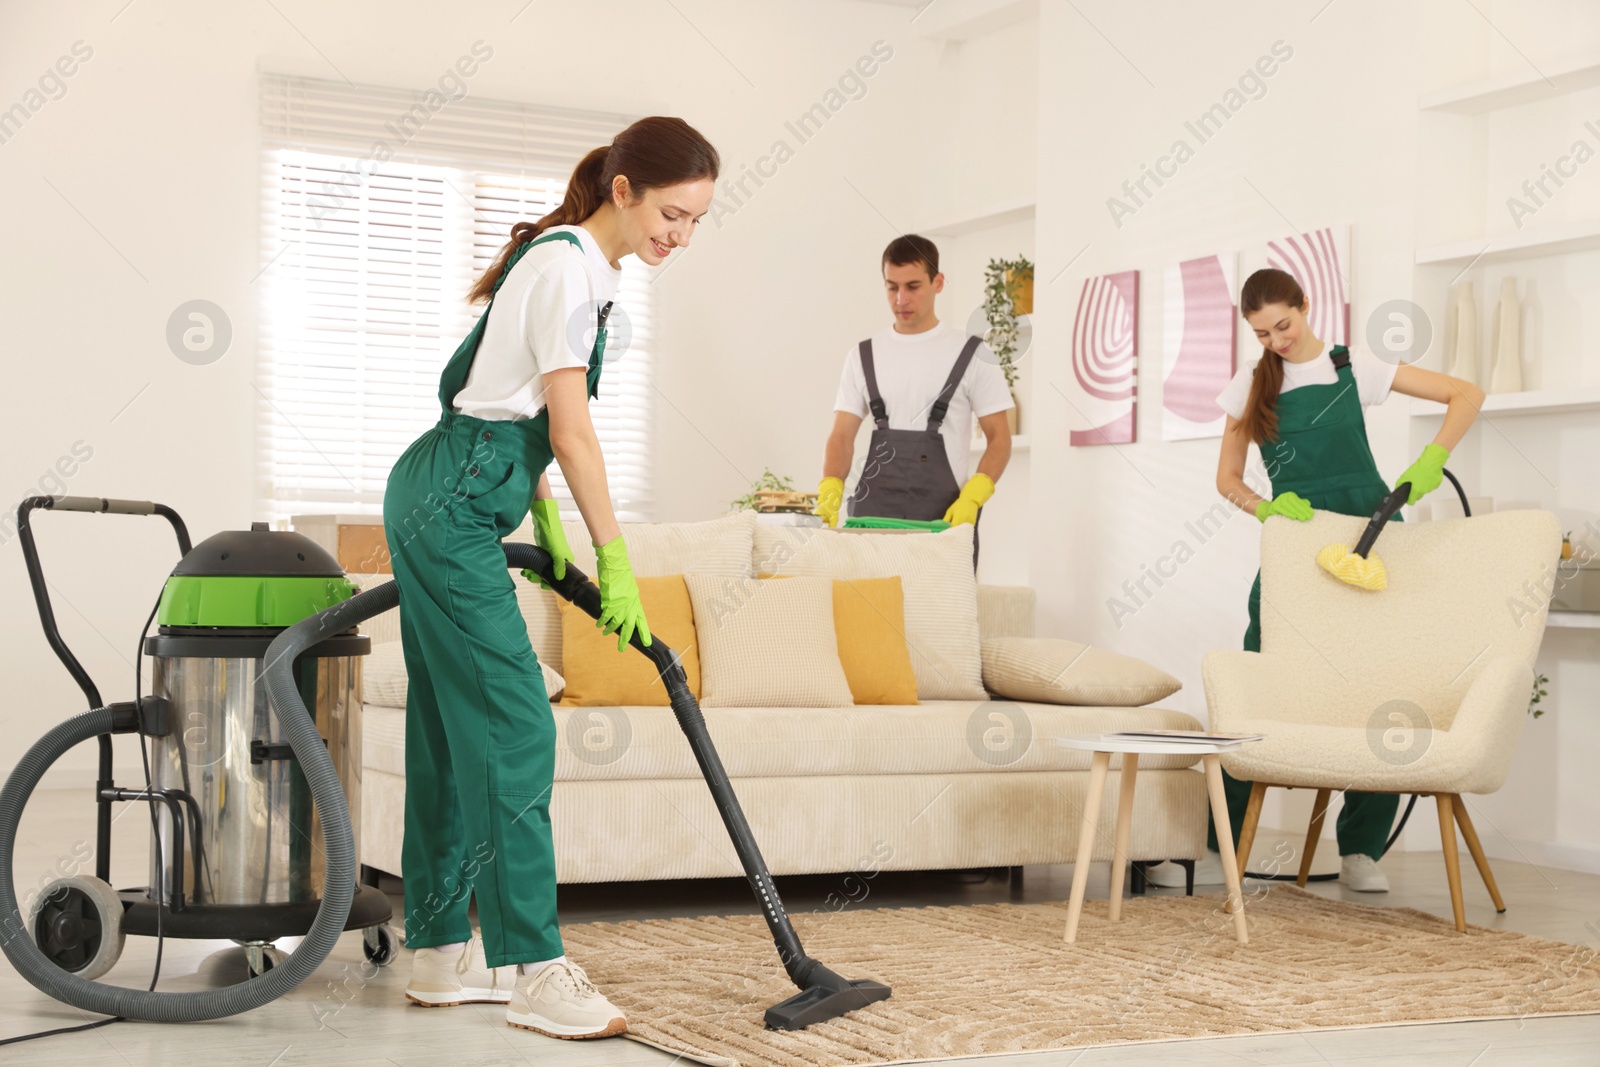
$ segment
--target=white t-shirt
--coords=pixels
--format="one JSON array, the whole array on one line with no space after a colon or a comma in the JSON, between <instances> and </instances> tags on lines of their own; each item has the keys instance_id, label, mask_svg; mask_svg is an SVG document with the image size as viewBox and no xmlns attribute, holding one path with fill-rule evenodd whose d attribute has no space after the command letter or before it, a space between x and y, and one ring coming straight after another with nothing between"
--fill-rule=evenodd
<instances>
[{"instance_id":1,"label":"white t-shirt","mask_svg":"<svg viewBox=\"0 0 1600 1067\"><path fill-rule=\"evenodd\" d=\"M454 406L458 412L487 420L532 419L545 407L543 374L569 367L587 368L600 307L615 297L622 271L611 266L590 233L579 226L555 226L541 234L573 233L583 245L581 251L566 240L552 240L529 249L509 272L493 302L477 354L463 388L455 395Z\"/></svg>"},{"instance_id":2,"label":"white t-shirt","mask_svg":"<svg viewBox=\"0 0 1600 1067\"><path fill-rule=\"evenodd\" d=\"M1361 404L1364 408L1380 404L1389 396L1397 366L1376 358L1370 351L1359 345L1350 349L1351 366ZM1323 353L1304 364L1283 360L1284 375L1279 395L1301 386L1335 384L1338 379L1337 371L1329 354L1333 346L1325 344ZM1242 417L1248 399L1255 367L1253 363L1239 369L1216 399L1217 404L1236 420Z\"/></svg>"},{"instance_id":3,"label":"white t-shirt","mask_svg":"<svg viewBox=\"0 0 1600 1067\"><path fill-rule=\"evenodd\" d=\"M918 334L902 334L889 327L871 336L875 375L891 429L926 430L930 412L968 337L942 323ZM980 343L950 401L941 429L950 466L958 484L964 484L969 473L972 420L1007 410L1014 406L1003 372L988 347ZM834 408L870 421L871 413L858 346L852 346L845 361Z\"/></svg>"}]
</instances>

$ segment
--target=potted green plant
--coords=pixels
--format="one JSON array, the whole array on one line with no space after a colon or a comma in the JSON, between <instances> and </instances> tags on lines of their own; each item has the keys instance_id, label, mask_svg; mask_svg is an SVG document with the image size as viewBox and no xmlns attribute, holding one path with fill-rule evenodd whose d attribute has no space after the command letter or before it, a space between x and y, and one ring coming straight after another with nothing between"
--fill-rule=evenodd
<instances>
[{"instance_id":1,"label":"potted green plant","mask_svg":"<svg viewBox=\"0 0 1600 1067\"><path fill-rule=\"evenodd\" d=\"M1034 265L1023 256L1014 260L991 259L986 269L984 311L989 326L985 340L1000 365L1014 404L1008 420L1013 433L1018 432L1021 424L1020 409L1015 390L1018 374L1016 363L1021 336L1020 316L1031 314Z\"/></svg>"},{"instance_id":2,"label":"potted green plant","mask_svg":"<svg viewBox=\"0 0 1600 1067\"><path fill-rule=\"evenodd\" d=\"M780 492L791 493L797 492L790 478L776 475L768 468L764 467L762 475L753 482L748 492L730 503L729 511L752 510L762 510L760 506L763 501L763 494Z\"/></svg>"},{"instance_id":3,"label":"potted green plant","mask_svg":"<svg viewBox=\"0 0 1600 1067\"><path fill-rule=\"evenodd\" d=\"M1535 718L1542 716L1545 712L1543 708L1538 707L1542 699L1549 694L1547 688L1550 679L1542 673L1538 673L1534 681L1528 711Z\"/></svg>"}]
</instances>

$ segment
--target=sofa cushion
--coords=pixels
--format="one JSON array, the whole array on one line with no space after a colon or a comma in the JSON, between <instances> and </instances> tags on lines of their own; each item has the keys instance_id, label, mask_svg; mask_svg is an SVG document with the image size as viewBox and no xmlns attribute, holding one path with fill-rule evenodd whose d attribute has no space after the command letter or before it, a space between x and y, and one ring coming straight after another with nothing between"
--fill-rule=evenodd
<instances>
[{"instance_id":1,"label":"sofa cushion","mask_svg":"<svg viewBox=\"0 0 1600 1067\"><path fill-rule=\"evenodd\" d=\"M741 581L718 576L689 574L684 576L694 606L696 629L701 651L703 707L810 706L818 707L849 706L853 701L838 653L831 579L801 578L790 581Z\"/></svg>"},{"instance_id":2,"label":"sofa cushion","mask_svg":"<svg viewBox=\"0 0 1600 1067\"><path fill-rule=\"evenodd\" d=\"M1202 729L1201 724L1189 714L1155 707L1133 708L1085 707L985 700L925 702L921 705L791 708L705 708L706 727L730 777L849 775L901 775L1089 769L1091 753L1054 744L1054 738L1070 734L1149 729ZM701 771L671 709L653 707L576 708L556 706L556 779L701 779ZM403 775L404 712L368 705L364 734L365 766ZM1197 755L1140 756L1140 771L1194 766ZM606 739L597 749L594 737ZM1033 813L1017 812L1018 820Z\"/></svg>"},{"instance_id":3,"label":"sofa cushion","mask_svg":"<svg viewBox=\"0 0 1600 1067\"><path fill-rule=\"evenodd\" d=\"M977 588L972 563L972 527L960 525L938 533L880 533L850 532L811 527L758 526L754 528L755 572L848 579L901 576L903 588L907 643L917 680L917 696L924 700L973 700L986 698L982 678L977 607Z\"/></svg>"},{"instance_id":4,"label":"sofa cushion","mask_svg":"<svg viewBox=\"0 0 1600 1067\"><path fill-rule=\"evenodd\" d=\"M653 662L632 648L617 649L618 635L604 633L587 613L564 599L556 598L562 618L566 688L563 702L575 706L600 706L615 705L666 706L671 702ZM679 656L691 692L698 698L701 692L701 668L690 598L682 575L637 578L640 598L652 636L666 643Z\"/></svg>"},{"instance_id":5,"label":"sofa cushion","mask_svg":"<svg viewBox=\"0 0 1600 1067\"><path fill-rule=\"evenodd\" d=\"M1004 698L1073 705L1118 706L1140 706L1164 699L1182 688L1179 679L1137 658L1062 639L1040 638L997 638L981 642L983 680L989 691Z\"/></svg>"},{"instance_id":6,"label":"sofa cushion","mask_svg":"<svg viewBox=\"0 0 1600 1067\"><path fill-rule=\"evenodd\" d=\"M917 704L916 679L905 637L903 584L897 575L885 578L833 579L834 619L839 657L855 704ZM757 574L758 579L780 579L788 576Z\"/></svg>"},{"instance_id":7,"label":"sofa cushion","mask_svg":"<svg viewBox=\"0 0 1600 1067\"><path fill-rule=\"evenodd\" d=\"M365 704L401 709L407 707L408 679L404 663L402 642L397 641L373 644L371 651L362 661L361 698ZM561 675L541 660L540 665L548 696L553 701L559 698L565 686L565 681Z\"/></svg>"}]
</instances>

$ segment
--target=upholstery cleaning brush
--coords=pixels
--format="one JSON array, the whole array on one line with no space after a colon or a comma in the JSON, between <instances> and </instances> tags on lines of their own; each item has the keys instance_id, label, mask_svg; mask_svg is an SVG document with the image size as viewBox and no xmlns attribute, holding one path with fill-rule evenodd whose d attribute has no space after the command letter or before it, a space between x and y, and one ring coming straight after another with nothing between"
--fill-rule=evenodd
<instances>
[{"instance_id":1,"label":"upholstery cleaning brush","mask_svg":"<svg viewBox=\"0 0 1600 1067\"><path fill-rule=\"evenodd\" d=\"M1366 527L1354 550L1343 544L1328 545L1317 554L1316 563L1342 582L1371 591L1381 591L1387 587L1387 575L1383 564L1371 550L1383 527L1408 500L1411 482L1402 482L1385 496Z\"/></svg>"}]
</instances>

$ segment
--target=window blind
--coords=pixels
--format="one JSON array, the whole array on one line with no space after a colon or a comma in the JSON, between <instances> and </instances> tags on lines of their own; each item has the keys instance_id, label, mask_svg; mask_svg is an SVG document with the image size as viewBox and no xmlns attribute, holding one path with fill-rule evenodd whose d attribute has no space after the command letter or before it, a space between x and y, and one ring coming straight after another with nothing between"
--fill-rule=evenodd
<instances>
[{"instance_id":1,"label":"window blind","mask_svg":"<svg viewBox=\"0 0 1600 1067\"><path fill-rule=\"evenodd\" d=\"M572 168L586 151L609 140L632 120L626 116L463 97L430 112L420 106L424 93L263 74L263 234L258 369L258 494L270 520L297 514L378 514L390 468L407 446L439 418L438 379L444 364L484 310L464 296L502 248L515 221L541 218L559 203ZM650 303L652 270L628 256L615 303L600 396L590 404L619 520L648 521L652 516L650 438L654 331ZM551 487L566 512L577 512L557 466L551 464Z\"/></svg>"}]
</instances>

